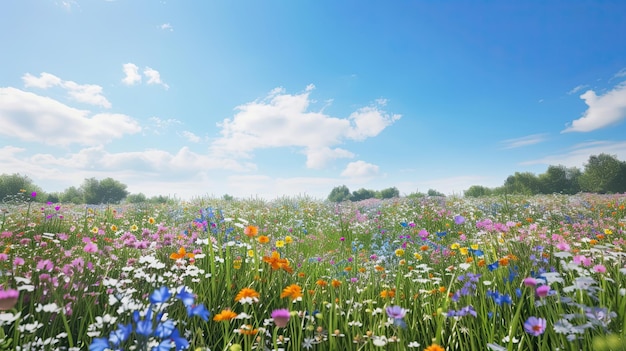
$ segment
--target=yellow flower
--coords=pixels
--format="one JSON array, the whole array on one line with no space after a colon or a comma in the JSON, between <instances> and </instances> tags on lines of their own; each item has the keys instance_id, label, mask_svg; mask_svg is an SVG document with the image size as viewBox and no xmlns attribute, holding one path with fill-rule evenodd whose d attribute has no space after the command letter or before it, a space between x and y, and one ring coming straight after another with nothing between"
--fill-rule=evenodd
<instances>
[{"instance_id":1,"label":"yellow flower","mask_svg":"<svg viewBox=\"0 0 626 351\"><path fill-rule=\"evenodd\" d=\"M148 220L149 225L150 224L154 224L156 222L154 218L152 217L151 216Z\"/></svg>"},{"instance_id":2,"label":"yellow flower","mask_svg":"<svg viewBox=\"0 0 626 351\"><path fill-rule=\"evenodd\" d=\"M287 244L291 244L293 242L293 238L290 236L286 236L285 239L285 243Z\"/></svg>"},{"instance_id":3,"label":"yellow flower","mask_svg":"<svg viewBox=\"0 0 626 351\"><path fill-rule=\"evenodd\" d=\"M406 264L406 260L404 259L402 259L399 261L399 265L405 265Z\"/></svg>"},{"instance_id":4,"label":"yellow flower","mask_svg":"<svg viewBox=\"0 0 626 351\"><path fill-rule=\"evenodd\" d=\"M97 227L93 227L91 230L92 233L97 234L99 230Z\"/></svg>"},{"instance_id":5,"label":"yellow flower","mask_svg":"<svg viewBox=\"0 0 626 351\"><path fill-rule=\"evenodd\" d=\"M117 226L113 224L113 225L110 226L111 231L116 232L117 232L118 228Z\"/></svg>"},{"instance_id":6,"label":"yellow flower","mask_svg":"<svg viewBox=\"0 0 626 351\"><path fill-rule=\"evenodd\" d=\"M277 248L281 248L285 246L285 242L282 240L277 240L275 244Z\"/></svg>"},{"instance_id":7,"label":"yellow flower","mask_svg":"<svg viewBox=\"0 0 626 351\"><path fill-rule=\"evenodd\" d=\"M613 231L610 229L604 229L604 233L607 235L609 235L613 234Z\"/></svg>"},{"instance_id":8,"label":"yellow flower","mask_svg":"<svg viewBox=\"0 0 626 351\"><path fill-rule=\"evenodd\" d=\"M451 245L451 249L454 250L459 249L460 245L461 244L455 243Z\"/></svg>"},{"instance_id":9,"label":"yellow flower","mask_svg":"<svg viewBox=\"0 0 626 351\"><path fill-rule=\"evenodd\" d=\"M469 246L471 247L470 248L473 250L478 250L479 246L478 244L473 244Z\"/></svg>"},{"instance_id":10,"label":"yellow flower","mask_svg":"<svg viewBox=\"0 0 626 351\"><path fill-rule=\"evenodd\" d=\"M469 250L468 249L467 247L461 247L459 250L462 255L468 255Z\"/></svg>"},{"instance_id":11,"label":"yellow flower","mask_svg":"<svg viewBox=\"0 0 626 351\"><path fill-rule=\"evenodd\" d=\"M400 248L401 249L396 249L395 251L395 255L398 257L400 257L404 255L405 254L405 250Z\"/></svg>"},{"instance_id":12,"label":"yellow flower","mask_svg":"<svg viewBox=\"0 0 626 351\"><path fill-rule=\"evenodd\" d=\"M418 260L421 260L422 259L422 255L416 252L415 254L414 252L414 258Z\"/></svg>"},{"instance_id":13,"label":"yellow flower","mask_svg":"<svg viewBox=\"0 0 626 351\"><path fill-rule=\"evenodd\" d=\"M254 257L255 255L255 254L254 250L248 250L247 252L247 256L250 257Z\"/></svg>"},{"instance_id":14,"label":"yellow flower","mask_svg":"<svg viewBox=\"0 0 626 351\"><path fill-rule=\"evenodd\" d=\"M241 268L242 264L242 260L240 259L236 259L233 261L233 265L234 269L238 269L237 270Z\"/></svg>"},{"instance_id":15,"label":"yellow flower","mask_svg":"<svg viewBox=\"0 0 626 351\"><path fill-rule=\"evenodd\" d=\"M137 231L138 229L137 225L135 225L133 224L130 229L132 231Z\"/></svg>"}]
</instances>

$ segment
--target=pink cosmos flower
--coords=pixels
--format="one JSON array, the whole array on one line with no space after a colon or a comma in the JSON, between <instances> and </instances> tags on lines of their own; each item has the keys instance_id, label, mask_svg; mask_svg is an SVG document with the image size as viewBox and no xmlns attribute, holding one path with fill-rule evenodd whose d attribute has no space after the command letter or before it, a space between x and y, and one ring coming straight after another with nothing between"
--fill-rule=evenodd
<instances>
[{"instance_id":1,"label":"pink cosmos flower","mask_svg":"<svg viewBox=\"0 0 626 351\"><path fill-rule=\"evenodd\" d=\"M593 270L597 273L605 273L606 271L606 267L603 265L600 264L593 266Z\"/></svg>"},{"instance_id":2,"label":"pink cosmos flower","mask_svg":"<svg viewBox=\"0 0 626 351\"><path fill-rule=\"evenodd\" d=\"M96 253L98 250L98 248L96 244L92 242L90 242L86 244L84 248L84 251L88 253Z\"/></svg>"},{"instance_id":3,"label":"pink cosmos flower","mask_svg":"<svg viewBox=\"0 0 626 351\"><path fill-rule=\"evenodd\" d=\"M271 314L271 316L274 321L274 322L277 327L283 327L287 326L290 317L290 313L289 310L285 309L275 309Z\"/></svg>"},{"instance_id":4,"label":"pink cosmos flower","mask_svg":"<svg viewBox=\"0 0 626 351\"><path fill-rule=\"evenodd\" d=\"M549 285L542 285L536 288L536 293L538 297L547 297L550 291L551 290Z\"/></svg>"},{"instance_id":5,"label":"pink cosmos flower","mask_svg":"<svg viewBox=\"0 0 626 351\"><path fill-rule=\"evenodd\" d=\"M538 282L537 281L536 279L531 277L528 277L524 279L523 282L524 285L529 287L533 286L532 287L536 286Z\"/></svg>"}]
</instances>

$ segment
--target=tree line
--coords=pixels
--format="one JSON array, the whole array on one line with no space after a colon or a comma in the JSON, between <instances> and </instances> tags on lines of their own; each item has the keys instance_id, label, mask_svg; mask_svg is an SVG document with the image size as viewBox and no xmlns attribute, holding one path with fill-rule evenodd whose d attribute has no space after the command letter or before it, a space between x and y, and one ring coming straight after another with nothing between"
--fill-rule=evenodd
<instances>
[{"instance_id":1,"label":"tree line","mask_svg":"<svg viewBox=\"0 0 626 351\"><path fill-rule=\"evenodd\" d=\"M581 192L602 193L626 193L626 162L618 160L615 156L604 154L592 155L584 165L583 171L573 166L569 168L562 165L550 165L545 173L539 175L529 172L517 172L507 178L501 187L490 188L475 184L463 192L465 197L475 197L508 194L519 194L528 195L560 193L565 194L575 194ZM144 193L130 194L126 185L112 178L101 179L88 178L78 187L72 186L61 192L46 193L28 177L20 174L0 174L0 202L15 200L27 200L40 202L88 204L115 204L124 201L130 203L166 203L174 200L161 195L148 198ZM395 186L378 191L362 188L352 192L343 184L332 189L327 199L332 202L357 201L373 198L384 199L399 197L400 193ZM426 194L417 192L406 195L406 197L445 196L436 190L430 188ZM228 195L224 195L224 199L233 199ZM37 193L37 197L31 197L32 193Z\"/></svg>"},{"instance_id":2,"label":"tree line","mask_svg":"<svg viewBox=\"0 0 626 351\"><path fill-rule=\"evenodd\" d=\"M28 177L20 174L2 174L0 177L0 202L22 201L26 200L40 202L86 204L117 204L123 201L131 203L140 203L144 202L157 203L166 203L172 200L168 197L160 196L147 197L143 193L131 194L126 190L128 186L110 177L100 180L93 178L85 179L83 183L78 187L72 186L61 192L45 192Z\"/></svg>"},{"instance_id":3,"label":"tree line","mask_svg":"<svg viewBox=\"0 0 626 351\"><path fill-rule=\"evenodd\" d=\"M585 192L605 194L610 193L626 193L626 162L618 160L615 156L604 154L592 155L584 165L583 171L574 166L569 168L562 165L550 165L545 173L538 175L528 172L517 172L507 178L502 186L494 188L489 188L478 185L472 186L464 192L464 196L471 197L506 194L520 194L529 195L558 193L563 194L575 194L581 192Z\"/></svg>"}]
</instances>

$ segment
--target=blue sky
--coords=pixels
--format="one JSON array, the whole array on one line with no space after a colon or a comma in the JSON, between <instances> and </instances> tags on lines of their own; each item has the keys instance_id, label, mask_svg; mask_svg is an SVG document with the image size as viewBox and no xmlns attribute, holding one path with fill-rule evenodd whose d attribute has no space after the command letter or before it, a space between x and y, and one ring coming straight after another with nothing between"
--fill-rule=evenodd
<instances>
[{"instance_id":1,"label":"blue sky","mask_svg":"<svg viewBox=\"0 0 626 351\"><path fill-rule=\"evenodd\" d=\"M129 192L190 198L204 195L271 198L303 194L322 199L337 185L378 190L395 186L402 194L433 189L449 194L460 194L472 185L499 186L515 171L543 173L549 164L582 167L590 155L608 153L626 161L626 48L624 44L626 1L545 1L212 1L94 0L86 1L20 0L0 4L0 173L24 173L46 191L61 191L70 186L79 186L85 178L115 178L128 186Z\"/></svg>"}]
</instances>

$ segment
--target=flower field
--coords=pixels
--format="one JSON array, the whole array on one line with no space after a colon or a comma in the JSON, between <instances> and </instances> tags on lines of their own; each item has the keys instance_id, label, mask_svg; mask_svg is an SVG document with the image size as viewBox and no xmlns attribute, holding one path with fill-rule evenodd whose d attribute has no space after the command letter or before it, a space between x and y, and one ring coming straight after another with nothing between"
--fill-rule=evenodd
<instances>
[{"instance_id":1,"label":"flower field","mask_svg":"<svg viewBox=\"0 0 626 351\"><path fill-rule=\"evenodd\" d=\"M623 340L626 329L626 195L580 195L571 196L495 197L478 199L438 198L375 200L336 204L304 198L284 198L269 202L256 199L241 200L199 199L174 205L125 205L95 206L35 203L30 196L0 205L0 311L0 350L400 350L626 350Z\"/></svg>"}]
</instances>

